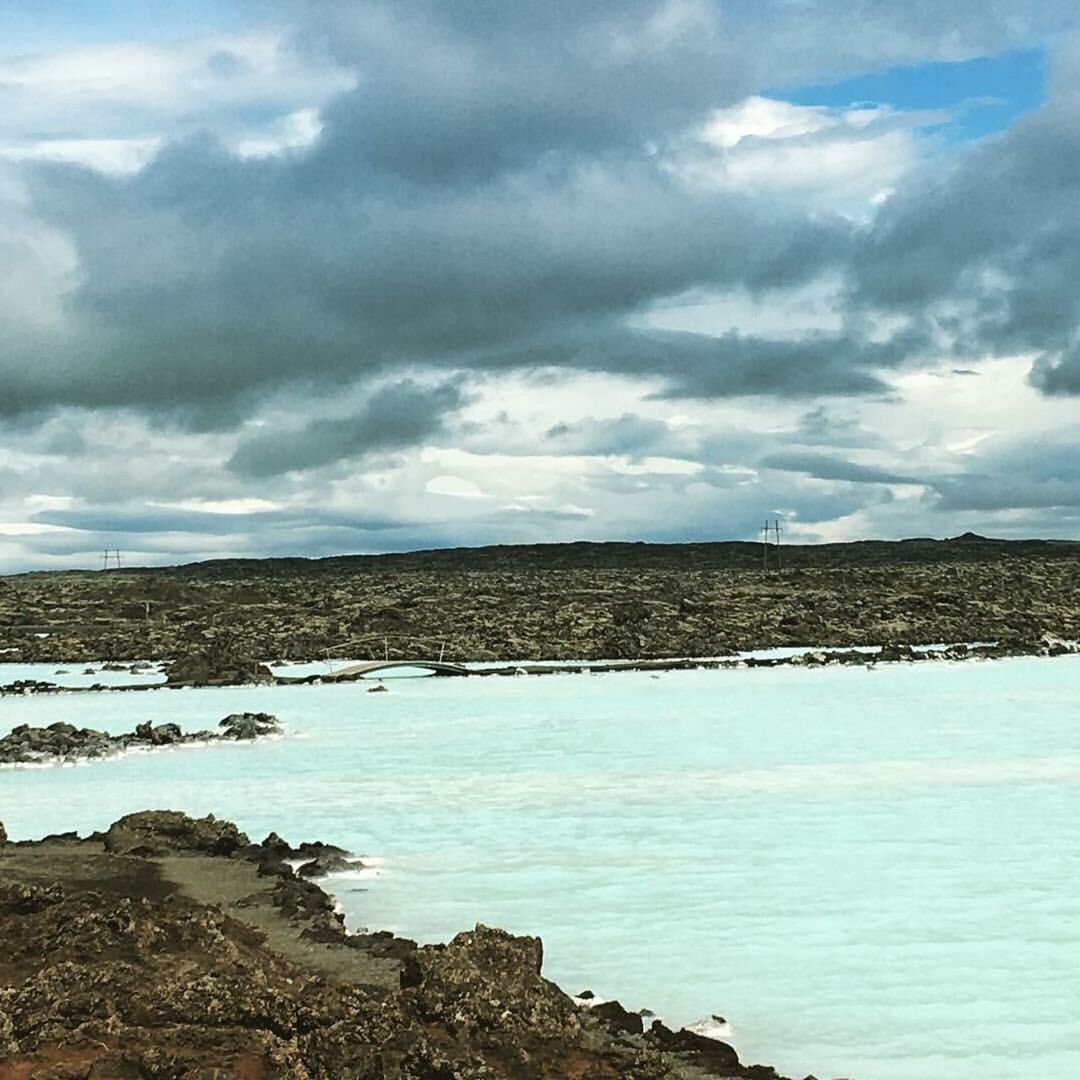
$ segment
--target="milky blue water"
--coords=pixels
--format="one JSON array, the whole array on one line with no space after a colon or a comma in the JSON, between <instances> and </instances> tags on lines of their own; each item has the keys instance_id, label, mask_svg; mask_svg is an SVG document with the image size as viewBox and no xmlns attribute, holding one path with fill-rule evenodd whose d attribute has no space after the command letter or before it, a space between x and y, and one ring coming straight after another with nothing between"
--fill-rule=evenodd
<instances>
[{"instance_id":1,"label":"milky blue water","mask_svg":"<svg viewBox=\"0 0 1080 1080\"><path fill-rule=\"evenodd\" d=\"M61 829L102 827L124 812L159 805L232 818L258 839L273 828L291 839L330 839L376 859L379 872L333 883L352 926L386 927L426 940L443 939L478 921L544 937L546 973L572 992L586 987L683 1024L715 1012L729 1018L743 1059L766 1061L791 1074L876 1080L1009 1079L1080 1074L1080 658L983 663L559 676L528 678L387 680L390 693L370 694L364 684L43 696L0 699L0 734L19 723L69 722L125 731L144 718L202 729L238 708L274 711L287 726L284 739L250 744L164 750L74 767L0 769L0 818L15 839Z\"/></svg>"}]
</instances>

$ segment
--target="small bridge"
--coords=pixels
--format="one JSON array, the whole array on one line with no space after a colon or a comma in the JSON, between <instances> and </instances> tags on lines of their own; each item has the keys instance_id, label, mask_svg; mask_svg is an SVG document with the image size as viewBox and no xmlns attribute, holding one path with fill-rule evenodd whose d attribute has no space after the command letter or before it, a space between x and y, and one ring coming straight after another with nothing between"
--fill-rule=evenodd
<instances>
[{"instance_id":1,"label":"small bridge","mask_svg":"<svg viewBox=\"0 0 1080 1080\"><path fill-rule=\"evenodd\" d=\"M440 661L420 660L373 660L351 664L322 676L322 680L347 680L366 676L393 669L409 668L426 670L436 676L464 676L476 673L460 665Z\"/></svg>"}]
</instances>

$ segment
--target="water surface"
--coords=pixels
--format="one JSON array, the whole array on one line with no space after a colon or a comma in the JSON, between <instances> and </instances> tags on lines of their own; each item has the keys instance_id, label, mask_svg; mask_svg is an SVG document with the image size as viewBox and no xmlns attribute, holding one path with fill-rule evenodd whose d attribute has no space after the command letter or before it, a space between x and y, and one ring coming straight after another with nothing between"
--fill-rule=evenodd
<instances>
[{"instance_id":1,"label":"water surface","mask_svg":"<svg viewBox=\"0 0 1080 1080\"><path fill-rule=\"evenodd\" d=\"M15 839L68 828L96 829L129 810L165 806L232 818L258 839L273 828L289 837L334 840L379 860L378 876L338 879L334 886L353 926L385 927L433 941L480 921L544 937L546 973L570 991L591 988L684 1024L712 1012L729 1017L743 1058L766 1061L795 1076L896 1080L1080 1075L1080 1019L1074 1006L1080 939L1080 659L1064 657L985 663L554 676L534 678L388 680L389 694L368 694L366 684L45 696L0 699L0 733L18 723L70 722L120 731L146 719L200 729L241 708L275 712L286 725L286 737L262 743L158 751L82 766L0 770L0 816Z\"/></svg>"}]
</instances>

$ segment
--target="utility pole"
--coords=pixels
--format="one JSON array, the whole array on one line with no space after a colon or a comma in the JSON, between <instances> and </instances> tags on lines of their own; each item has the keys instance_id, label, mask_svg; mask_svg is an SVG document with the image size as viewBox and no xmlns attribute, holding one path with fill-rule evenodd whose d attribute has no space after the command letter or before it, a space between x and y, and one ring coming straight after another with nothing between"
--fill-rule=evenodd
<instances>
[{"instance_id":1,"label":"utility pole","mask_svg":"<svg viewBox=\"0 0 1080 1080\"><path fill-rule=\"evenodd\" d=\"M771 521L767 518L761 530L763 543L762 555L763 559L763 571L768 572L769 566L770 534L775 537L776 553L776 571L782 570L781 544L782 526L778 518Z\"/></svg>"}]
</instances>

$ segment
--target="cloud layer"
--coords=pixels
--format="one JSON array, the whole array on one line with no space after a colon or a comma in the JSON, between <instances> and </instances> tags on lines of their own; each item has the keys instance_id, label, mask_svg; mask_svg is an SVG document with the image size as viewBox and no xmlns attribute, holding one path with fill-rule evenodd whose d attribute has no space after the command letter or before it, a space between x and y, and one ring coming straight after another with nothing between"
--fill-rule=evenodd
<instances>
[{"instance_id":1,"label":"cloud layer","mask_svg":"<svg viewBox=\"0 0 1080 1080\"><path fill-rule=\"evenodd\" d=\"M31 119L0 145L0 416L8 460L0 477L0 515L10 521L8 553L92 550L102 537L138 536L148 557L190 553L257 550L277 525L294 549L579 535L737 535L764 513L786 512L810 536L898 528L897 501L928 524L983 511L1003 527L1041 529L1040 516L1005 519L1008 511L1073 506L1069 477L1028 475L995 441L1054 430L1053 447L1071 443L1052 402L1080 393L1080 235L1080 110L1070 4L899 6L870 2L722 6L703 0L383 2L317 2L248 10L267 21L244 32L203 28L180 43L123 41L0 57L0 92ZM885 102L811 106L783 102L784 89L930 61L956 61L1032 45L1052 52L1048 101L1006 130L964 145L942 135L952 105L908 113ZM915 404L930 377L950 386L1000 360L1009 376L970 379L966 394L1019 393L1030 406L1023 431L1003 432L993 402L975 424L957 407L931 431ZM124 433L144 447L144 462L115 462L102 437ZM254 497L274 504L250 515L193 509L195 499L229 506ZM394 512L374 517L363 510L376 488L355 487L357 462ZM338 502L321 517L303 494L314 483ZM475 462L503 455L504 486ZM588 385L604 385L611 399L579 400Z\"/></svg>"}]
</instances>

